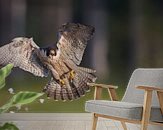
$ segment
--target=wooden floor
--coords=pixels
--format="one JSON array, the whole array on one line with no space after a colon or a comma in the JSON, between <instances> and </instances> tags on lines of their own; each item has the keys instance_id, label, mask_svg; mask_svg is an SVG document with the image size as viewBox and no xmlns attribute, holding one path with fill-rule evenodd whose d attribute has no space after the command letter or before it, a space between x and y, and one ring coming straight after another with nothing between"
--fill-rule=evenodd
<instances>
[{"instance_id":1,"label":"wooden floor","mask_svg":"<svg viewBox=\"0 0 163 130\"><path fill-rule=\"evenodd\" d=\"M12 113L7 113L0 115L0 122L1 126L4 122L12 122L18 126L20 130L91 130L91 118L92 118L91 114L85 113ZM121 124L118 122L110 120L100 118L98 124L97 130L123 130ZM132 130L132 128L129 128L129 130Z\"/></svg>"}]
</instances>

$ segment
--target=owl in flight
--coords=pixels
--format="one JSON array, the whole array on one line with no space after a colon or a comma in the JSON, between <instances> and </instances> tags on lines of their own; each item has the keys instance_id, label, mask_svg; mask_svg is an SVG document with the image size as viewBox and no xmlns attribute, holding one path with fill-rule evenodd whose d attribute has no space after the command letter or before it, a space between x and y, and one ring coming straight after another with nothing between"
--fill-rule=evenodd
<instances>
[{"instance_id":1,"label":"owl in flight","mask_svg":"<svg viewBox=\"0 0 163 130\"><path fill-rule=\"evenodd\" d=\"M66 23L59 28L59 38L57 44L57 48L55 49L51 47L45 48L41 48L34 42L32 38L19 37L12 40L12 42L1 47L0 48L0 65L4 66L10 63L14 64L14 67L18 67L35 75L36 76L47 77L50 72L51 74L51 79L45 86L43 90L47 95L55 100L71 100L79 98L84 95L90 89L87 83L90 82L95 82L96 78L95 74L95 70L87 68L81 67L79 66L81 62L83 54L87 44L87 41L90 40L94 32L94 28L91 26L84 25L72 23Z\"/></svg>"}]
</instances>

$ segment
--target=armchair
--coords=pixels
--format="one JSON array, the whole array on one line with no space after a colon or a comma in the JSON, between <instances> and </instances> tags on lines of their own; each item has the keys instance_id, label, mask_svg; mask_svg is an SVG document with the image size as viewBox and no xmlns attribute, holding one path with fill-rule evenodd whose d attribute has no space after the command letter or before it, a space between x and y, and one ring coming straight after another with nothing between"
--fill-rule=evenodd
<instances>
[{"instance_id":1,"label":"armchair","mask_svg":"<svg viewBox=\"0 0 163 130\"><path fill-rule=\"evenodd\" d=\"M141 69L136 69L133 73L130 79L125 93L124 96L121 101L117 101L116 89L118 88L117 86L100 84L93 83L89 83L88 85L95 88L94 96L94 100L90 100L86 102L85 106L85 110L89 112L93 113L92 130L96 130L97 122L99 117L107 118L120 121L124 130L127 130L126 122L127 123L141 124L141 130L147 130L148 126L148 124L157 125L163 128L163 69L145 69L139 68ZM104 100L100 100L100 96L102 88L103 89L107 89L110 96L111 101Z\"/></svg>"}]
</instances>

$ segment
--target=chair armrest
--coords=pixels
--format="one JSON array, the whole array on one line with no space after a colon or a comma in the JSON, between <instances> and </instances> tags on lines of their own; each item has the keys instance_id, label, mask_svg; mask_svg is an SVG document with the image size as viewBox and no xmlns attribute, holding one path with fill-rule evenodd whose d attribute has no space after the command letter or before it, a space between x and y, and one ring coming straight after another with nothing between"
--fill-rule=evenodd
<instances>
[{"instance_id":1,"label":"chair armrest","mask_svg":"<svg viewBox=\"0 0 163 130\"><path fill-rule=\"evenodd\" d=\"M118 87L119 86L109 85L104 84L92 83L88 83L86 84L92 87L99 87L109 89L117 89Z\"/></svg>"},{"instance_id":2,"label":"chair armrest","mask_svg":"<svg viewBox=\"0 0 163 130\"><path fill-rule=\"evenodd\" d=\"M148 91L156 91L163 92L163 89L158 87L148 86L138 86L135 88L140 89L142 89Z\"/></svg>"},{"instance_id":3,"label":"chair armrest","mask_svg":"<svg viewBox=\"0 0 163 130\"><path fill-rule=\"evenodd\" d=\"M108 85L104 84L92 83L88 83L86 84L92 87L95 87L94 98L94 100L99 100L101 98L101 94L102 88L103 88L107 89L111 100L113 101L117 101L118 99L115 89L119 88L117 87L119 86Z\"/></svg>"},{"instance_id":4,"label":"chair armrest","mask_svg":"<svg viewBox=\"0 0 163 130\"><path fill-rule=\"evenodd\" d=\"M158 98L162 114L163 114L163 101L162 103L163 99L163 89L159 87L149 86L137 86L136 88L145 90L144 100L144 104L143 109L144 107L144 112L143 113L145 117L146 115L145 116L146 112L148 113L147 116L149 114L151 110L151 107L152 93L154 91L158 92L157 93Z\"/></svg>"}]
</instances>

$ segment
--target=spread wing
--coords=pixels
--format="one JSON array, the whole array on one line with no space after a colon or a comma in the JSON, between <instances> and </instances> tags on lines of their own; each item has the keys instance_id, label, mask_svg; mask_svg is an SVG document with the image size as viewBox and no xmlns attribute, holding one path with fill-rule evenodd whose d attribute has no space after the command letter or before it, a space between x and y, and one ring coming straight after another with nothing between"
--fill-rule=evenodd
<instances>
[{"instance_id":1,"label":"spread wing","mask_svg":"<svg viewBox=\"0 0 163 130\"><path fill-rule=\"evenodd\" d=\"M12 42L8 44L1 47L0 48L0 65L4 66L5 65L11 63L15 64L14 65L14 67L18 67L24 70L34 74L35 76L39 76L43 77L48 75L48 71L39 60L36 54L35 50L40 48L34 43L34 42L32 38L31 39L27 38L20 37L12 40Z\"/></svg>"},{"instance_id":2,"label":"spread wing","mask_svg":"<svg viewBox=\"0 0 163 130\"><path fill-rule=\"evenodd\" d=\"M87 42L92 36L94 32L94 27L85 25L71 23L67 23L63 25L62 26L59 30L60 38L58 44L57 42L57 46L59 50L62 53L60 53L64 58L72 60L76 65L79 65L82 59L85 48L86 48Z\"/></svg>"}]
</instances>

